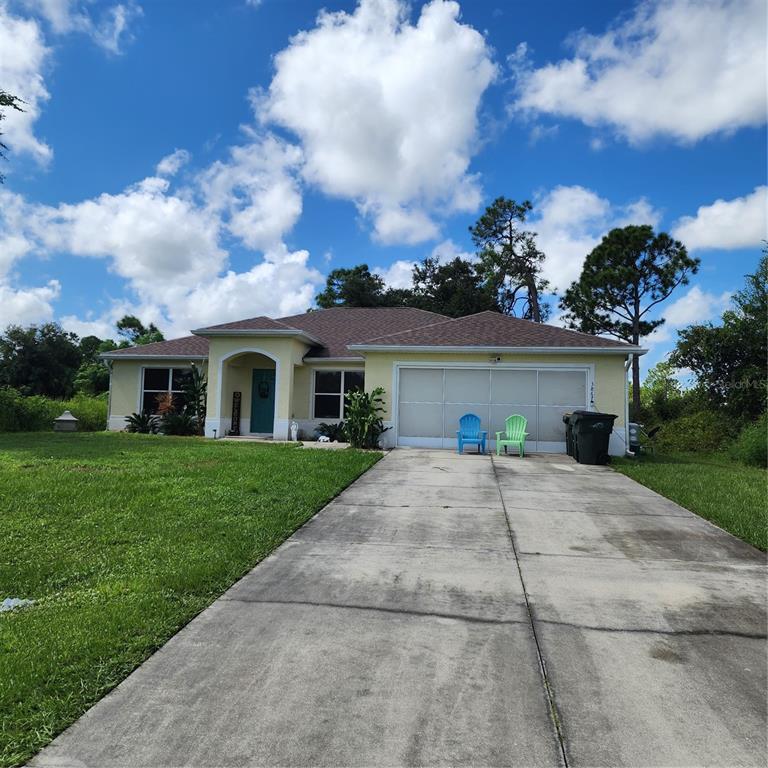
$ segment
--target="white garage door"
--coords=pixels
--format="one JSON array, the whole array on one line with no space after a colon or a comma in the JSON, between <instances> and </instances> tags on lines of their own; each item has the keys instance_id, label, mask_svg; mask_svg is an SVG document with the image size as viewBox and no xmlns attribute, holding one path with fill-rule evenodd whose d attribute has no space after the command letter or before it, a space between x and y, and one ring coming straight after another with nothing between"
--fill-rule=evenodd
<instances>
[{"instance_id":1,"label":"white garage door","mask_svg":"<svg viewBox=\"0 0 768 768\"><path fill-rule=\"evenodd\" d=\"M526 450L550 452L565 452L565 428L561 416L571 410L588 408L589 368L463 368L399 367L397 422L397 445L448 448L456 448L456 433L460 416L470 412L478 415L493 444L496 431L503 431L505 420L510 414L522 414L528 421Z\"/></svg>"}]
</instances>

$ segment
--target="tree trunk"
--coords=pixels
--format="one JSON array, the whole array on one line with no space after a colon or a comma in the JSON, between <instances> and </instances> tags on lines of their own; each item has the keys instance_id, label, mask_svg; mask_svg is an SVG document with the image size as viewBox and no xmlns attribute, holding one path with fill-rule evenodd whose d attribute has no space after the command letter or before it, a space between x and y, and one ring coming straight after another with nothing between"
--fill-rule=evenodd
<instances>
[{"instance_id":1,"label":"tree trunk","mask_svg":"<svg viewBox=\"0 0 768 768\"><path fill-rule=\"evenodd\" d=\"M640 402L640 376L639 357L636 353L632 359L632 409L631 420L636 423L640 417L641 400Z\"/></svg>"},{"instance_id":2,"label":"tree trunk","mask_svg":"<svg viewBox=\"0 0 768 768\"><path fill-rule=\"evenodd\" d=\"M541 323L541 313L538 292L534 275L528 274L526 279L529 303L531 310L531 317L534 322Z\"/></svg>"},{"instance_id":3,"label":"tree trunk","mask_svg":"<svg viewBox=\"0 0 768 768\"><path fill-rule=\"evenodd\" d=\"M631 417L632 421L637 422L640 417L641 402L640 397L640 374L639 357L636 353L632 359L632 412ZM634 304L632 342L635 346L639 346L640 340L640 300L638 287L635 283L634 290Z\"/></svg>"}]
</instances>

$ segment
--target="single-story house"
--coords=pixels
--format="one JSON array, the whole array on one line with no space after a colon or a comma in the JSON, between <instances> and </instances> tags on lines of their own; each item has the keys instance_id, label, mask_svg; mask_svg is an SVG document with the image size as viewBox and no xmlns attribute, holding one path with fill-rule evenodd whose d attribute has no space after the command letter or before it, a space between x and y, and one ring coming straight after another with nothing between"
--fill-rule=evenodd
<instances>
[{"instance_id":1,"label":"single-story house","mask_svg":"<svg viewBox=\"0 0 768 768\"><path fill-rule=\"evenodd\" d=\"M627 371L632 358L647 351L618 341L486 311L456 319L413 308L331 308L278 319L259 317L197 329L190 336L105 353L111 369L109 429L124 430L126 415L143 410L153 410L158 393L179 391L184 371L193 363L207 370L208 393L205 435L222 437L233 429L233 412L241 435L263 435L286 440L293 420L307 436L322 422L340 421L344 414L344 393L358 387L385 389L385 445L455 448L457 423L463 413L475 412L491 435L504 428L505 417L516 412L528 419L528 451L557 452L565 451L564 413L578 408L618 414L610 445L612 454L623 454L626 446L627 402Z\"/></svg>"}]
</instances>

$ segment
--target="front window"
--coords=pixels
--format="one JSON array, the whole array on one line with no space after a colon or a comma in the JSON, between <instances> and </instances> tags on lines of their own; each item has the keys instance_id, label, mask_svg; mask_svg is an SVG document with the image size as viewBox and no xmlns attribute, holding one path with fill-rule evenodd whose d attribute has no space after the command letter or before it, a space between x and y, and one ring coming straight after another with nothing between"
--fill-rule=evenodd
<instances>
[{"instance_id":1,"label":"front window","mask_svg":"<svg viewBox=\"0 0 768 768\"><path fill-rule=\"evenodd\" d=\"M362 390L364 386L364 373L360 371L315 371L314 392L314 419L341 419L344 415L344 394L354 390Z\"/></svg>"},{"instance_id":2,"label":"front window","mask_svg":"<svg viewBox=\"0 0 768 768\"><path fill-rule=\"evenodd\" d=\"M181 405L185 380L189 375L189 369L181 368L145 368L143 377L142 410L148 413L156 413L158 409L158 396L171 392L173 396L174 404L177 407Z\"/></svg>"}]
</instances>

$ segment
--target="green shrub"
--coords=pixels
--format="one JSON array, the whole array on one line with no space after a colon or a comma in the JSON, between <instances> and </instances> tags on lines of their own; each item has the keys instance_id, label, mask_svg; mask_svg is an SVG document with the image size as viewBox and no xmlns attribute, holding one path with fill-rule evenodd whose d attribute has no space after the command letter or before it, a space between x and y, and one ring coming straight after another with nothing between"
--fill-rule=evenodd
<instances>
[{"instance_id":1,"label":"green shrub","mask_svg":"<svg viewBox=\"0 0 768 768\"><path fill-rule=\"evenodd\" d=\"M53 404L53 409L62 408L53 418L61 414L62 410L68 410L79 420L78 429L82 431L101 431L107 428L107 419L108 397L107 392L94 397L82 394L76 395L68 401L48 401Z\"/></svg>"},{"instance_id":2,"label":"green shrub","mask_svg":"<svg viewBox=\"0 0 768 768\"><path fill-rule=\"evenodd\" d=\"M33 431L48 431L53 429L53 421L67 409L79 420L78 429L82 431L98 431L106 429L107 419L107 395L93 397L78 395L68 400L55 400L40 396L25 396L11 388L0 388L0 432Z\"/></svg>"},{"instance_id":3,"label":"green shrub","mask_svg":"<svg viewBox=\"0 0 768 768\"><path fill-rule=\"evenodd\" d=\"M729 448L729 453L732 458L747 465L768 467L768 416L764 413L756 422L746 425Z\"/></svg>"},{"instance_id":4,"label":"green shrub","mask_svg":"<svg viewBox=\"0 0 768 768\"><path fill-rule=\"evenodd\" d=\"M346 431L349 441L354 448L378 448L381 436L388 428L384 427L381 414L384 412L383 401L384 388L378 387L369 393L359 390L350 391L346 395Z\"/></svg>"},{"instance_id":5,"label":"green shrub","mask_svg":"<svg viewBox=\"0 0 768 768\"><path fill-rule=\"evenodd\" d=\"M184 436L190 436L198 434L195 417L186 411L177 412L173 411L167 411L160 417L159 430L163 435Z\"/></svg>"},{"instance_id":6,"label":"green shrub","mask_svg":"<svg viewBox=\"0 0 768 768\"><path fill-rule=\"evenodd\" d=\"M134 413L125 418L126 424L125 428L127 432L141 434L157 434L158 430L158 421L157 417L145 411L138 413Z\"/></svg>"},{"instance_id":7,"label":"green shrub","mask_svg":"<svg viewBox=\"0 0 768 768\"><path fill-rule=\"evenodd\" d=\"M731 418L717 413L704 411L685 415L663 424L654 440L656 448L661 452L709 452L719 450L729 443L737 433L740 425Z\"/></svg>"}]
</instances>

